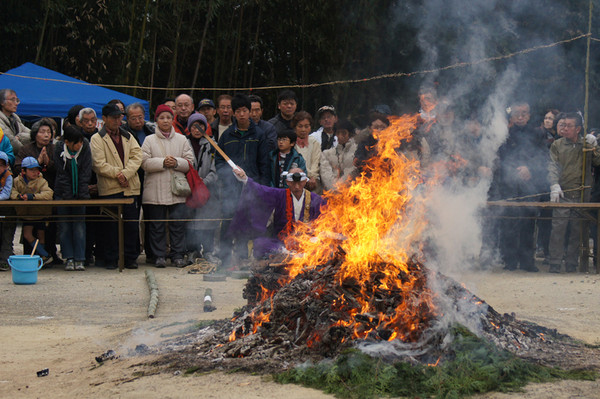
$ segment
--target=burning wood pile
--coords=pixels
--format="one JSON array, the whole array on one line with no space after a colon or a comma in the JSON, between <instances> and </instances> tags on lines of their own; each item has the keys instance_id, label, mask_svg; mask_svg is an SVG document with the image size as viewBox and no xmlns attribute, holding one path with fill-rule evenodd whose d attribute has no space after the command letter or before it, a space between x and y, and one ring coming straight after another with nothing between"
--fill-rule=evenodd
<instances>
[{"instance_id":1,"label":"burning wood pile","mask_svg":"<svg viewBox=\"0 0 600 399\"><path fill-rule=\"evenodd\" d=\"M343 348L350 346L355 338L376 341L386 341L398 338L406 342L416 342L436 314L431 307L431 293L427 286L427 279L421 265L413 261L408 262L406 270L400 271L396 277L397 285L388 287L385 283L386 275L383 271L390 266L382 261L373 266L370 278L360 283L352 278L339 281L336 277L345 255L341 252L327 264L310 270L297 276L291 282L281 285L288 280L286 263L263 262L255 270L246 287L244 294L249 303L246 316L230 337L231 341L258 332L264 339L275 338L289 342L291 346L305 346L317 353L327 356L335 355Z\"/></svg>"},{"instance_id":2,"label":"burning wood pile","mask_svg":"<svg viewBox=\"0 0 600 399\"><path fill-rule=\"evenodd\" d=\"M258 262L244 292L248 304L229 321L220 321L165 348L178 349L171 360L201 369L212 369L216 366L255 371L279 371L307 360L317 360L334 357L347 347L359 346L365 353L424 364L435 364L454 355L446 350L453 339L450 330L456 324L466 325L475 333L523 357L537 358L554 365L571 358L575 364L576 356L569 358L565 353L581 353L582 346L562 338L554 331L517 321L509 315L500 315L457 283L425 268L413 254L421 254L421 239L427 218L423 202L416 197L423 191L418 160L400 151L402 142L410 139L416 124L416 115L394 118L390 127L377 133L377 156L368 160L364 172L350 184L326 196L327 204L320 217L309 225L298 223L285 243L290 252Z\"/></svg>"}]
</instances>

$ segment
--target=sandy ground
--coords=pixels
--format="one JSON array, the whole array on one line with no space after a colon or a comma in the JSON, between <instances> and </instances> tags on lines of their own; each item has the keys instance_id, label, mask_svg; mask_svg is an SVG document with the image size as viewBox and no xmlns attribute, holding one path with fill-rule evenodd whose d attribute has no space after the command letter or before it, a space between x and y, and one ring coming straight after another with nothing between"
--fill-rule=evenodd
<instances>
[{"instance_id":1,"label":"sandy ground","mask_svg":"<svg viewBox=\"0 0 600 399\"><path fill-rule=\"evenodd\" d=\"M155 319L148 319L146 313L149 296L144 271L148 266L143 265L137 270L126 270L122 273L92 267L84 272L66 272L57 268L40 271L37 285L13 285L10 272L0 273L1 304L0 309L0 334L3 338L0 366L0 397L20 398L25 397L46 398L108 396L127 398L276 398L285 397L289 399L331 397L318 391L296 386L276 384L265 377L237 373L229 374L218 372L189 376L161 372L144 365L150 358L128 356L128 352L140 344L151 345L194 326L198 321L230 317L234 309L243 306L242 290L245 280L228 279L224 282L205 282L202 275L185 273L184 270L151 268L155 273L160 292L160 302ZM553 328L589 343L600 343L600 276L595 274L561 274L510 272L496 270L489 272L471 272L461 277L466 286L500 312L514 312L517 317ZM530 384L525 392L510 395L490 394L484 398L598 398L600 390L600 382L561 381L549 384ZM208 314L202 311L204 290L212 287L216 311ZM120 357L98 365L94 358L110 349L114 350ZM36 371L49 368L49 376L37 378Z\"/></svg>"}]
</instances>

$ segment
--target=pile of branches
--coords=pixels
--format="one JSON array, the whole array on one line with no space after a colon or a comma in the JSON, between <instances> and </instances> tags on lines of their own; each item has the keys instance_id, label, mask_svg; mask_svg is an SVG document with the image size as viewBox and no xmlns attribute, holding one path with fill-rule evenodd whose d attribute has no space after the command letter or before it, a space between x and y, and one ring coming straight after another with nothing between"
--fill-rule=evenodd
<instances>
[{"instance_id":1,"label":"pile of branches","mask_svg":"<svg viewBox=\"0 0 600 399\"><path fill-rule=\"evenodd\" d=\"M384 342L390 337L390 330L383 327L374 328L378 323L377 312L390 315L402 301L411 301L417 305L412 309L420 317L418 326L413 332L407 331L402 340L396 339L388 343L403 350L404 354L389 358L390 362L403 361L423 365L454 360L456 356L447 346L453 340L451 330L459 321L444 322L445 315L430 310L418 296L428 291L426 279L435 277L444 290L437 296L451 302L443 308L449 313L455 313L479 326L476 334L499 349L511 352L522 358L549 366L599 368L600 362L597 351L553 330L518 320L512 315L499 313L452 279L427 271L419 262L411 261L408 266L409 274L397 276L402 279L418 277L409 296L397 290L381 290L378 284L380 275L377 271L362 286L351 280L340 282L334 277L342 261L340 257L331 260L328 264L301 274L292 279L288 277L285 256L257 262L243 293L249 304L235 313L233 320L221 320L199 330L163 343L157 352L167 353L158 363L181 369L186 366L195 370L211 370L215 367L253 372L278 372L306 361L318 362L327 358L335 358L346 349ZM357 315L361 329L374 329L363 338L356 339L352 328L336 324L339 320L346 321L357 308L352 299L361 291L372 293L371 304L376 311ZM276 292L273 296L265 300L265 291ZM264 314L269 314L268 321L258 322ZM343 295L346 300L342 303L337 300ZM381 352L371 352L382 358Z\"/></svg>"}]
</instances>

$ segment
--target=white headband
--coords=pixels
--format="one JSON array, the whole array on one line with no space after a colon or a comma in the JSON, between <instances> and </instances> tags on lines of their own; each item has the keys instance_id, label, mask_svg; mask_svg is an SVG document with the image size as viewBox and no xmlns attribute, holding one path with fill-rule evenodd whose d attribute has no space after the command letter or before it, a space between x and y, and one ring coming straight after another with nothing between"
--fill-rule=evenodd
<instances>
[{"instance_id":1,"label":"white headband","mask_svg":"<svg viewBox=\"0 0 600 399\"><path fill-rule=\"evenodd\" d=\"M299 172L291 173L285 171L282 173L282 177L283 177L288 181L307 181L308 179L307 175L303 172Z\"/></svg>"}]
</instances>

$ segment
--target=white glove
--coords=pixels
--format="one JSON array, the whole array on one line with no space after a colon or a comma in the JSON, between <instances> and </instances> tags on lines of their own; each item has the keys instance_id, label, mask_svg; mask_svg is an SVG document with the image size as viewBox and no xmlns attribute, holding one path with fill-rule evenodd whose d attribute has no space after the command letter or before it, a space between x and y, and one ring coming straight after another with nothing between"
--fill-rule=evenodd
<instances>
[{"instance_id":1,"label":"white glove","mask_svg":"<svg viewBox=\"0 0 600 399\"><path fill-rule=\"evenodd\" d=\"M597 146L597 138L592 134L587 134L585 137L586 143L591 146L593 147Z\"/></svg>"},{"instance_id":2,"label":"white glove","mask_svg":"<svg viewBox=\"0 0 600 399\"><path fill-rule=\"evenodd\" d=\"M248 180L248 178L244 171L240 168L236 166L236 168L232 169L234 175L237 180L245 184Z\"/></svg>"},{"instance_id":3,"label":"white glove","mask_svg":"<svg viewBox=\"0 0 600 399\"><path fill-rule=\"evenodd\" d=\"M555 184L551 186L551 190L550 197L551 202L555 202L556 203L560 202L560 198L564 198L564 194L559 184Z\"/></svg>"}]
</instances>

